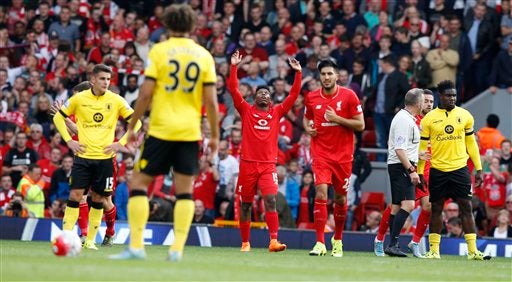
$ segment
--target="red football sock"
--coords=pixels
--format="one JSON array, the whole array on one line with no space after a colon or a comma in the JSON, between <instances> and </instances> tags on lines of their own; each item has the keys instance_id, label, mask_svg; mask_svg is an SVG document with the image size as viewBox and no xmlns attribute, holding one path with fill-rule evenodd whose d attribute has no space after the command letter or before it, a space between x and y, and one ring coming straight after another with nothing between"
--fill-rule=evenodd
<instances>
[{"instance_id":1,"label":"red football sock","mask_svg":"<svg viewBox=\"0 0 512 282\"><path fill-rule=\"evenodd\" d=\"M378 232L376 239L379 241L384 241L385 234L386 234L389 228L389 219L391 211L391 206L388 206L385 210L382 217L379 227Z\"/></svg>"},{"instance_id":2,"label":"red football sock","mask_svg":"<svg viewBox=\"0 0 512 282\"><path fill-rule=\"evenodd\" d=\"M346 204L342 206L335 203L334 208L334 216L335 226L334 239L337 240L342 240L343 232L343 231L345 224L348 206Z\"/></svg>"},{"instance_id":3,"label":"red football sock","mask_svg":"<svg viewBox=\"0 0 512 282\"><path fill-rule=\"evenodd\" d=\"M240 221L239 223L240 227L240 231L242 242L249 242L250 236L250 221Z\"/></svg>"},{"instance_id":4,"label":"red football sock","mask_svg":"<svg viewBox=\"0 0 512 282\"><path fill-rule=\"evenodd\" d=\"M79 207L79 211L78 224L80 230L81 236L87 236L88 232L88 218L89 210L87 202L83 203L80 203Z\"/></svg>"},{"instance_id":5,"label":"red football sock","mask_svg":"<svg viewBox=\"0 0 512 282\"><path fill-rule=\"evenodd\" d=\"M273 212L267 212L265 213L265 217L269 233L270 237L270 239L277 239L278 237L279 221L278 217L278 213L275 211Z\"/></svg>"},{"instance_id":6,"label":"red football sock","mask_svg":"<svg viewBox=\"0 0 512 282\"><path fill-rule=\"evenodd\" d=\"M430 218L430 211L426 211L422 209L418 218L416 227L415 231L413 235L412 241L416 243L420 243L419 242L423 236L429 224Z\"/></svg>"},{"instance_id":7,"label":"red football sock","mask_svg":"<svg viewBox=\"0 0 512 282\"><path fill-rule=\"evenodd\" d=\"M327 201L325 200L321 200L315 199L314 208L314 224L316 232L317 242L320 242L325 244L324 232L327 219L327 205L326 207Z\"/></svg>"},{"instance_id":8,"label":"red football sock","mask_svg":"<svg viewBox=\"0 0 512 282\"><path fill-rule=\"evenodd\" d=\"M109 210L104 212L105 220L107 228L106 231L106 236L108 236L113 237L115 234L115 229L116 211L117 211L115 206L113 206L113 208Z\"/></svg>"}]
</instances>

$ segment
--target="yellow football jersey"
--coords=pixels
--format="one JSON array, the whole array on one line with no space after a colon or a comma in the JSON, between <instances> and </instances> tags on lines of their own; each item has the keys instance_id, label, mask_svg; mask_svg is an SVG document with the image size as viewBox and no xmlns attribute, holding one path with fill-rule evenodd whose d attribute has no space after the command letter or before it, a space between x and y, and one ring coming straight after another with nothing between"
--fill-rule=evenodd
<instances>
[{"instance_id":1,"label":"yellow football jersey","mask_svg":"<svg viewBox=\"0 0 512 282\"><path fill-rule=\"evenodd\" d=\"M201 139L200 125L203 94L203 86L216 83L215 63L210 53L191 39L179 37L172 37L166 41L153 46L148 56L148 65L145 71L146 78L151 78L157 81L153 95L150 116L149 135L166 141L196 141Z\"/></svg>"},{"instance_id":2,"label":"yellow football jersey","mask_svg":"<svg viewBox=\"0 0 512 282\"><path fill-rule=\"evenodd\" d=\"M86 145L85 153L77 154L79 157L91 159L107 159L113 157L114 154L107 154L103 153L105 147L113 143L115 136L115 130L119 116L128 119L134 111L122 97L108 90L102 96L95 96L90 89L75 94L67 101L59 111L66 117L74 114L76 118L76 122L78 129L78 139L80 143Z\"/></svg>"},{"instance_id":3,"label":"yellow football jersey","mask_svg":"<svg viewBox=\"0 0 512 282\"><path fill-rule=\"evenodd\" d=\"M469 156L467 152L466 135L473 134L474 119L472 115L466 110L460 107L456 107L450 111L437 108L429 112L421 121L420 127L421 131L420 135L422 140L430 140L432 153L431 162L431 167L447 172L456 170L466 166Z\"/></svg>"}]
</instances>

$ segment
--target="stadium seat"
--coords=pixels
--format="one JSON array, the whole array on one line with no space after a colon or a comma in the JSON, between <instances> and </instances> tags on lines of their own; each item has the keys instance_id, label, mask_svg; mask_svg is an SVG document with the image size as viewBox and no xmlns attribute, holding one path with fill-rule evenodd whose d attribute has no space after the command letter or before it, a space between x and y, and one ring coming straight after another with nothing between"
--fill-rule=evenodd
<instances>
[{"instance_id":1,"label":"stadium seat","mask_svg":"<svg viewBox=\"0 0 512 282\"><path fill-rule=\"evenodd\" d=\"M385 194L382 192L363 192L362 194L361 201L354 213L354 219L357 223L356 227L365 224L366 219L366 215L372 211L376 210L382 213L386 206L385 199Z\"/></svg>"}]
</instances>

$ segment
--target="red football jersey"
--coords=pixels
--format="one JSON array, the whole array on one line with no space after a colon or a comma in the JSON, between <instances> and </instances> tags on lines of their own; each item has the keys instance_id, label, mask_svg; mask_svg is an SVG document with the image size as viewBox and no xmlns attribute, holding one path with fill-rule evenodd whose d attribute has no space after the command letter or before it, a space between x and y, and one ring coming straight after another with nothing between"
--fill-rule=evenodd
<instances>
[{"instance_id":1,"label":"red football jersey","mask_svg":"<svg viewBox=\"0 0 512 282\"><path fill-rule=\"evenodd\" d=\"M362 114L362 108L359 100L353 91L345 87L337 86L336 92L332 95L326 95L322 93L322 88L318 89L307 94L305 98L305 117L309 120L314 122L314 126L317 130L317 135L311 138L311 151L313 159L343 163L347 163L352 162L353 158L354 144L354 134L353 130L337 123L328 121L325 117L326 110L330 107L335 111L338 116L349 119L357 115Z\"/></svg>"},{"instance_id":2,"label":"red football jersey","mask_svg":"<svg viewBox=\"0 0 512 282\"><path fill-rule=\"evenodd\" d=\"M300 91L302 76L301 72L296 72L294 82L289 94L281 104L271 105L268 111L260 111L253 105L251 105L244 100L238 86L237 67L232 65L230 74L227 85L229 91L233 97L234 105L240 114L242 121L242 151L240 159L247 161L276 163L278 152L278 135L280 127L280 118L290 110L298 96Z\"/></svg>"}]
</instances>

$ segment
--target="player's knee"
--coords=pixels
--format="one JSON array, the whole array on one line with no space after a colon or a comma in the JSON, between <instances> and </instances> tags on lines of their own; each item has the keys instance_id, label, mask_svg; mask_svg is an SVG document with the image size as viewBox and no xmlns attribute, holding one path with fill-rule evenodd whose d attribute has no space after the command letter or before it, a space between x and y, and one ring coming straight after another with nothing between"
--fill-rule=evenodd
<instances>
[{"instance_id":1,"label":"player's knee","mask_svg":"<svg viewBox=\"0 0 512 282\"><path fill-rule=\"evenodd\" d=\"M414 201L402 201L401 208L408 212L411 212L414 208L415 205Z\"/></svg>"},{"instance_id":2,"label":"player's knee","mask_svg":"<svg viewBox=\"0 0 512 282\"><path fill-rule=\"evenodd\" d=\"M252 202L242 202L241 206L241 210L244 212L251 210L252 206Z\"/></svg>"},{"instance_id":3,"label":"player's knee","mask_svg":"<svg viewBox=\"0 0 512 282\"><path fill-rule=\"evenodd\" d=\"M346 196L338 194L335 194L334 201L337 205L344 206L346 203Z\"/></svg>"},{"instance_id":4,"label":"player's knee","mask_svg":"<svg viewBox=\"0 0 512 282\"><path fill-rule=\"evenodd\" d=\"M82 200L83 196L83 190L77 189L71 189L70 192L69 199L73 201L80 202Z\"/></svg>"},{"instance_id":5,"label":"player's knee","mask_svg":"<svg viewBox=\"0 0 512 282\"><path fill-rule=\"evenodd\" d=\"M422 209L423 210L429 212L431 211L432 207L431 203L429 202L425 202L427 203L422 203L421 207Z\"/></svg>"},{"instance_id":6,"label":"player's knee","mask_svg":"<svg viewBox=\"0 0 512 282\"><path fill-rule=\"evenodd\" d=\"M265 203L265 209L269 211L275 211L276 209L276 199L275 195L269 195L265 196L264 205Z\"/></svg>"},{"instance_id":7,"label":"player's knee","mask_svg":"<svg viewBox=\"0 0 512 282\"><path fill-rule=\"evenodd\" d=\"M315 195L315 199L320 200L327 200L327 193L326 193L322 191L317 190Z\"/></svg>"}]
</instances>

